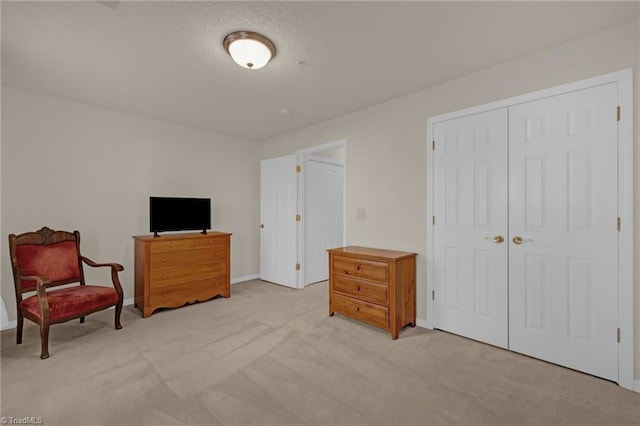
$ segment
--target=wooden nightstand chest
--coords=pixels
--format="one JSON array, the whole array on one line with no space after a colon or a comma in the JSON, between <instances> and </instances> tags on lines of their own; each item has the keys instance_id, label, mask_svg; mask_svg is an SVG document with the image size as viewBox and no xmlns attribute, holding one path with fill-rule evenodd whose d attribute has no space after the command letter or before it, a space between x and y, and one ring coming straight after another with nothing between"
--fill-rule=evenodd
<instances>
[{"instance_id":1,"label":"wooden nightstand chest","mask_svg":"<svg viewBox=\"0 0 640 426\"><path fill-rule=\"evenodd\" d=\"M329 249L329 314L338 313L390 331L394 340L398 337L399 330L407 325L415 326L416 322L415 284L416 278L415 253L402 252L354 246Z\"/></svg>"}]
</instances>

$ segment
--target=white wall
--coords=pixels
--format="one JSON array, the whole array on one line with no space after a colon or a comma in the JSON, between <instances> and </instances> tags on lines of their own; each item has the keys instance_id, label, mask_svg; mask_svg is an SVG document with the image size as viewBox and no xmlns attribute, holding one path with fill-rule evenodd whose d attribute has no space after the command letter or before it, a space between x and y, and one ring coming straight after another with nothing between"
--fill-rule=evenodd
<instances>
[{"instance_id":1,"label":"white wall","mask_svg":"<svg viewBox=\"0 0 640 426\"><path fill-rule=\"evenodd\" d=\"M9 323L8 311L5 304L10 302L9 298L5 303L4 296L0 297L0 330L3 330L8 327ZM0 236L3 235L2 230L2 225L1 214L2 210L1 181L0 183ZM1 151L2 153L1 136L0 138L0 181L1 179ZM2 113L1 102L0 105L0 130L2 127ZM4 248L2 244L0 244L0 260L2 257L2 253L4 252ZM0 276L1 278L3 267L0 261ZM1 100L2 89L0 86L0 98Z\"/></svg>"},{"instance_id":2,"label":"white wall","mask_svg":"<svg viewBox=\"0 0 640 426\"><path fill-rule=\"evenodd\" d=\"M1 294L7 305L10 320L15 320L15 299L10 263L6 247L8 234L32 231L46 225L53 229L80 230L82 238L81 249L84 255L99 262L117 262L123 264L126 270L120 274L126 298L134 297L134 256L132 235L149 234L148 211L149 195L208 197L212 199L213 229L232 233L231 279L257 274L259 270L258 224L259 220L259 146L254 142L124 113L3 87L2 92L1 222L2 236L2 251ZM108 269L85 268L88 280L109 282Z\"/></svg>"},{"instance_id":3,"label":"white wall","mask_svg":"<svg viewBox=\"0 0 640 426\"><path fill-rule=\"evenodd\" d=\"M351 244L418 252L417 287L418 318L426 320L426 266L425 262L426 240L426 123L428 117L614 71L639 65L639 20L634 22L503 64L397 99L286 135L265 141L262 151L262 158L270 158L295 152L299 149L341 139L348 139L347 190L347 241ZM635 309L636 377L640 377L640 272L636 265L635 282ZM635 190L636 200L640 200L640 183L638 134L636 130L634 143L636 147ZM637 208L635 220L636 252L640 251L640 208ZM355 210L364 207L367 211L366 220L355 220ZM634 85L638 94L638 75L636 70Z\"/></svg>"}]
</instances>

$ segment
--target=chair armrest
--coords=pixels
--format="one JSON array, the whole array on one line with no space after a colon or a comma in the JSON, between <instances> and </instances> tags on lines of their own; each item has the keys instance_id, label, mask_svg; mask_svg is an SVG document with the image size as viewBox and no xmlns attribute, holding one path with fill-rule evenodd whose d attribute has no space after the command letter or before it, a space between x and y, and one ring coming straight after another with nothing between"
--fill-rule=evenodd
<instances>
[{"instance_id":1,"label":"chair armrest","mask_svg":"<svg viewBox=\"0 0 640 426\"><path fill-rule=\"evenodd\" d=\"M120 264L116 263L97 263L88 258L84 256L81 256L82 261L84 262L88 265L92 267L111 267L111 268L116 270L117 271L123 271L124 267Z\"/></svg>"},{"instance_id":2,"label":"chair armrest","mask_svg":"<svg viewBox=\"0 0 640 426\"><path fill-rule=\"evenodd\" d=\"M116 263L97 263L88 258L84 256L80 256L83 262L92 267L111 267L111 275L112 283L118 294L121 302L123 299L124 295L122 287L118 276L118 272L124 270L123 265Z\"/></svg>"},{"instance_id":3,"label":"chair armrest","mask_svg":"<svg viewBox=\"0 0 640 426\"><path fill-rule=\"evenodd\" d=\"M49 321L50 311L46 294L46 285L52 282L47 276L23 275L18 275L18 280L36 281L36 290L42 315L41 318L44 320Z\"/></svg>"},{"instance_id":4,"label":"chair armrest","mask_svg":"<svg viewBox=\"0 0 640 426\"><path fill-rule=\"evenodd\" d=\"M41 275L43 276L29 275L20 275L20 274L17 276L18 280L32 281L36 281L36 286L46 286L46 285L51 283L51 281L47 276Z\"/></svg>"}]
</instances>

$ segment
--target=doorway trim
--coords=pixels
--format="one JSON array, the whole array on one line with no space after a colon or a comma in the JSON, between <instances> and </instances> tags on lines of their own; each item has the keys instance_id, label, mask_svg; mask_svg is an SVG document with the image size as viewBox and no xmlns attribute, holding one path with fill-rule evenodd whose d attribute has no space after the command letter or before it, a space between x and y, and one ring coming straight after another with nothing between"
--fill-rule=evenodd
<instances>
[{"instance_id":1,"label":"doorway trim","mask_svg":"<svg viewBox=\"0 0 640 426\"><path fill-rule=\"evenodd\" d=\"M342 245L346 247L347 243L347 166L348 162L347 139L343 139L303 149L296 151L298 163L301 167L301 171L297 175L297 201L298 211L301 216L301 220L297 224L297 261L301 266L296 275L296 282L297 288L304 288L306 281L306 268L305 266L306 256L306 161L308 156L312 157L317 153L343 147L344 153L343 165L344 169L343 178L343 238Z\"/></svg>"},{"instance_id":2,"label":"doorway trim","mask_svg":"<svg viewBox=\"0 0 640 426\"><path fill-rule=\"evenodd\" d=\"M611 83L618 83L618 104L621 110L618 126L618 213L620 217L620 229L618 243L618 324L621 334L618 350L619 386L634 391L634 325L633 320L634 288L634 218L633 133L633 68L619 71L481 105L428 118L427 123L427 218L426 252L427 272L427 309L426 328L435 329L434 313L436 308L431 294L435 290L433 221L434 209L434 158L432 148L435 124L440 122L554 96Z\"/></svg>"}]
</instances>

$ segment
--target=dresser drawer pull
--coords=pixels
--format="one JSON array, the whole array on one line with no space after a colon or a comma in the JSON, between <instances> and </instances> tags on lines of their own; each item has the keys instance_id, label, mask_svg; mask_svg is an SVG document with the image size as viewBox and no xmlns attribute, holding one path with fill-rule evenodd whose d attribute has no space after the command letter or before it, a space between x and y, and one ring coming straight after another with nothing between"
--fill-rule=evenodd
<instances>
[{"instance_id":1,"label":"dresser drawer pull","mask_svg":"<svg viewBox=\"0 0 640 426\"><path fill-rule=\"evenodd\" d=\"M161 262L164 263L168 262L167 261L167 258L162 258Z\"/></svg>"},{"instance_id":2,"label":"dresser drawer pull","mask_svg":"<svg viewBox=\"0 0 640 426\"><path fill-rule=\"evenodd\" d=\"M169 246L171 248L175 247L174 246L174 243L170 243Z\"/></svg>"},{"instance_id":3,"label":"dresser drawer pull","mask_svg":"<svg viewBox=\"0 0 640 426\"><path fill-rule=\"evenodd\" d=\"M358 311L356 312L360 311L360 307L356 306L355 309L355 311Z\"/></svg>"},{"instance_id":4,"label":"dresser drawer pull","mask_svg":"<svg viewBox=\"0 0 640 426\"><path fill-rule=\"evenodd\" d=\"M163 279L161 280L165 280L169 278L168 277L167 275L163 275L161 278Z\"/></svg>"},{"instance_id":5,"label":"dresser drawer pull","mask_svg":"<svg viewBox=\"0 0 640 426\"><path fill-rule=\"evenodd\" d=\"M167 293L163 291L162 294L163 297L166 297L167 295Z\"/></svg>"},{"instance_id":6,"label":"dresser drawer pull","mask_svg":"<svg viewBox=\"0 0 640 426\"><path fill-rule=\"evenodd\" d=\"M358 285L356 285L355 289L356 291L360 291L360 286Z\"/></svg>"},{"instance_id":7,"label":"dresser drawer pull","mask_svg":"<svg viewBox=\"0 0 640 426\"><path fill-rule=\"evenodd\" d=\"M209 240L208 243L210 245L214 244L213 243L213 240Z\"/></svg>"},{"instance_id":8,"label":"dresser drawer pull","mask_svg":"<svg viewBox=\"0 0 640 426\"><path fill-rule=\"evenodd\" d=\"M355 266L355 270L358 271L361 269L360 265L356 265L358 266Z\"/></svg>"}]
</instances>

